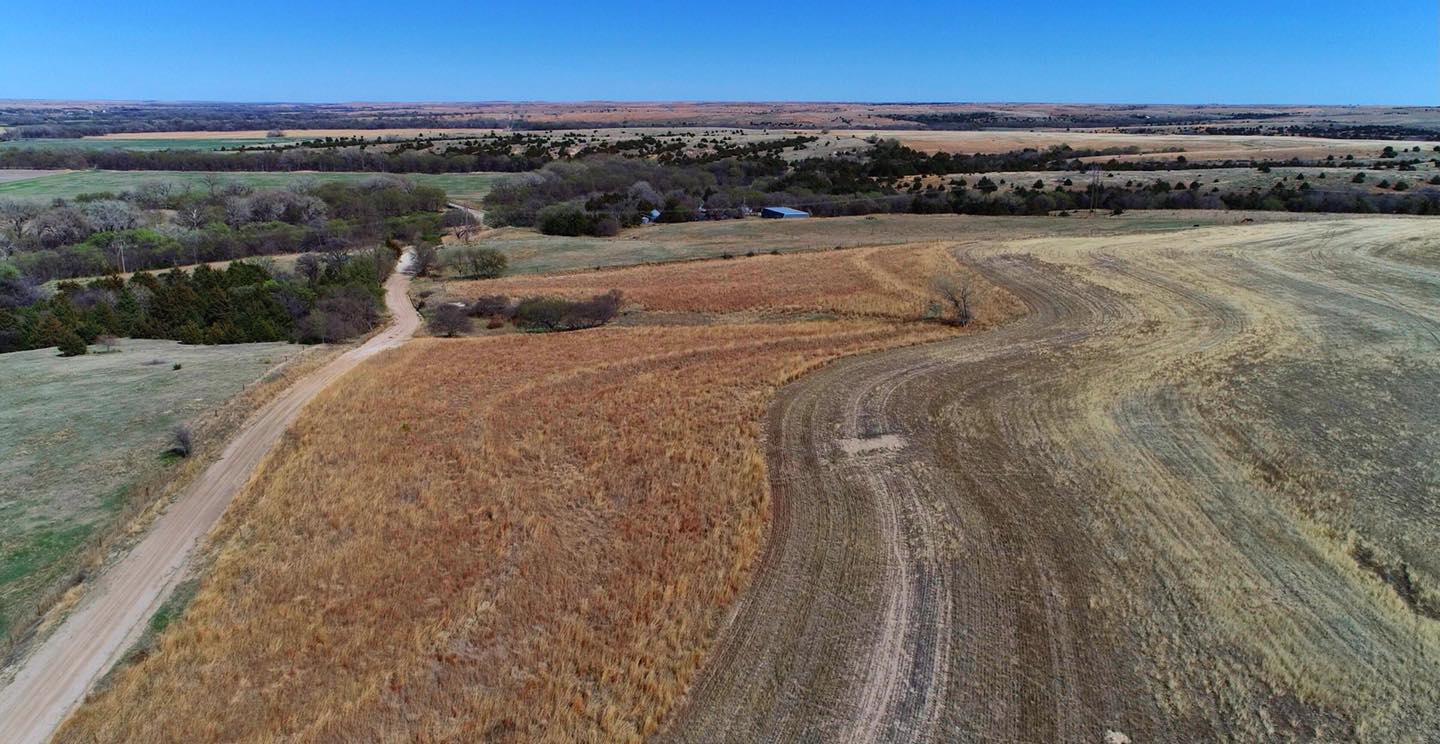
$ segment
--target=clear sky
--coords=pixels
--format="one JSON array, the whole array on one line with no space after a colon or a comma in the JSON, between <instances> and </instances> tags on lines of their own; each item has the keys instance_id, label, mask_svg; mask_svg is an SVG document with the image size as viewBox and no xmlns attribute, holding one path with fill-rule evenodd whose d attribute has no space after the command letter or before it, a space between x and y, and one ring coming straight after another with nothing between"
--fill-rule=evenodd
<instances>
[{"instance_id":1,"label":"clear sky","mask_svg":"<svg viewBox=\"0 0 1440 744\"><path fill-rule=\"evenodd\" d=\"M11 1L0 14L0 98L82 98L251 101L762 100L1415 104L1440 105L1440 3L1435 0L1273 0L917 1L653 2L439 2L262 0L234 3L182 0Z\"/></svg>"}]
</instances>

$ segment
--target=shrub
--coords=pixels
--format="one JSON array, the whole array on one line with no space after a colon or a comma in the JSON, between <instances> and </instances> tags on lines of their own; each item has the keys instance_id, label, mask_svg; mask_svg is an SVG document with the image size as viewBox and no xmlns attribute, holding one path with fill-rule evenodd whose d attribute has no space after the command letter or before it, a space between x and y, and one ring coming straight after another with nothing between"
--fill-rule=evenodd
<instances>
[{"instance_id":1,"label":"shrub","mask_svg":"<svg viewBox=\"0 0 1440 744\"><path fill-rule=\"evenodd\" d=\"M497 250L475 246L464 246L450 250L446 262L464 278L490 279L502 276L508 267L508 260L505 255Z\"/></svg>"},{"instance_id":2,"label":"shrub","mask_svg":"<svg viewBox=\"0 0 1440 744\"><path fill-rule=\"evenodd\" d=\"M588 232L589 218L585 211L579 205L571 203L563 203L546 206L540 209L536 215L536 225L540 232L548 235L569 236L579 236Z\"/></svg>"},{"instance_id":3,"label":"shrub","mask_svg":"<svg viewBox=\"0 0 1440 744\"><path fill-rule=\"evenodd\" d=\"M519 326L534 330L560 330L565 316L571 303L563 299L550 297L529 297L521 300L515 309L514 322Z\"/></svg>"},{"instance_id":4,"label":"shrub","mask_svg":"<svg viewBox=\"0 0 1440 744\"><path fill-rule=\"evenodd\" d=\"M571 327L576 328L594 327L607 323L617 315L622 303L622 293L618 290L612 290L604 294L595 296L589 300L572 304L568 319Z\"/></svg>"},{"instance_id":5,"label":"shrub","mask_svg":"<svg viewBox=\"0 0 1440 744\"><path fill-rule=\"evenodd\" d=\"M437 308L429 322L429 327L432 333L449 337L469 332L473 325L465 307L450 302Z\"/></svg>"},{"instance_id":6,"label":"shrub","mask_svg":"<svg viewBox=\"0 0 1440 744\"><path fill-rule=\"evenodd\" d=\"M470 317L496 317L507 319L514 316L516 309L515 305L509 297L502 295L487 295L479 297L468 306Z\"/></svg>"},{"instance_id":7,"label":"shrub","mask_svg":"<svg viewBox=\"0 0 1440 744\"><path fill-rule=\"evenodd\" d=\"M573 301L552 297L529 297L521 300L514 310L514 322L521 327L531 330L547 331L570 330L595 327L608 323L618 314L623 298L618 290L611 291L582 301Z\"/></svg>"},{"instance_id":8,"label":"shrub","mask_svg":"<svg viewBox=\"0 0 1440 744\"><path fill-rule=\"evenodd\" d=\"M77 334L73 331L68 330L59 336L57 345L61 356L66 357L85 355L88 351L85 341Z\"/></svg>"},{"instance_id":9,"label":"shrub","mask_svg":"<svg viewBox=\"0 0 1440 744\"><path fill-rule=\"evenodd\" d=\"M171 441L171 445L167 452L180 457L189 457L193 450L193 434L191 429L187 426L182 424L177 426L172 430Z\"/></svg>"}]
</instances>

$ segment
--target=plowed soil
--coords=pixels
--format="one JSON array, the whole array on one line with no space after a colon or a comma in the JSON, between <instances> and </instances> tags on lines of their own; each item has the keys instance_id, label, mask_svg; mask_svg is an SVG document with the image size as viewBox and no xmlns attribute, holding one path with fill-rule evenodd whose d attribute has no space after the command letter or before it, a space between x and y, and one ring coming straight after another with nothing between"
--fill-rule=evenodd
<instances>
[{"instance_id":1,"label":"plowed soil","mask_svg":"<svg viewBox=\"0 0 1440 744\"><path fill-rule=\"evenodd\" d=\"M1440 233L1433 222L1395 219L1208 228L1173 236L1038 239L962 249L962 258L1031 307L1028 318L996 331L839 362L784 389L769 414L768 455L775 510L772 537L753 582L668 737L676 741L1078 741L1321 740L1430 741L1440 734L1440 625L1434 618L1440 544L1440 427Z\"/></svg>"}]
</instances>

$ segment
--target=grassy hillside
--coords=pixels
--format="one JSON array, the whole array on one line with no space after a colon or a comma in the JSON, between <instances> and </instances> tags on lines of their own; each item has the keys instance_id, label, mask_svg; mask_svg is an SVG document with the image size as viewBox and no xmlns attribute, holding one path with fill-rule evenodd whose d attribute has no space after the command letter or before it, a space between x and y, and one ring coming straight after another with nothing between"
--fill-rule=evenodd
<instances>
[{"instance_id":1,"label":"grassy hillside","mask_svg":"<svg viewBox=\"0 0 1440 744\"><path fill-rule=\"evenodd\" d=\"M61 359L52 348L0 354L0 477L0 636L22 615L48 583L66 570L76 551L94 531L107 524L126 503L137 480L165 466L162 456L175 424L194 423L302 349L285 343L246 344L226 346L183 346L173 341L122 340L119 352Z\"/></svg>"}]
</instances>

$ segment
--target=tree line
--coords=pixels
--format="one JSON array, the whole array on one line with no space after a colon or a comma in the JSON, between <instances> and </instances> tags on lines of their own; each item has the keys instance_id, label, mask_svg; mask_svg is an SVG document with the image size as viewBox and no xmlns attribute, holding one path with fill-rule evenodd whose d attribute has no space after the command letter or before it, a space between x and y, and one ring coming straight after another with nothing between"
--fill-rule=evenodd
<instances>
[{"instance_id":1,"label":"tree line","mask_svg":"<svg viewBox=\"0 0 1440 744\"><path fill-rule=\"evenodd\" d=\"M1217 187L1202 189L1200 183L1130 180L1123 186L1062 184L1048 190L1043 183L1001 185L984 176L972 185L963 178L936 185L933 176L979 171L1042 171L1083 168L1082 159L1098 151L1078 151L1064 146L991 155L958 156L921 153L892 141L877 141L867 151L853 155L808 158L791 163L774 156L661 163L613 156L547 164L533 175L501 183L484 198L488 220L497 225L533 226L545 234L607 236L645 221L674 222L741 217L759 206L793 206L821 216L897 212L991 214L1038 214L1092 207L1110 209L1238 209L1435 214L1440 195L1432 191L1402 195L1315 189L1304 183L1297 188L1223 192Z\"/></svg>"},{"instance_id":2,"label":"tree line","mask_svg":"<svg viewBox=\"0 0 1440 744\"><path fill-rule=\"evenodd\" d=\"M168 267L257 256L312 251L334 251L380 241L410 242L420 238L437 239L444 226L446 197L443 190L384 175L354 183L300 181L285 189L257 189L213 174L197 188L165 181L143 182L130 191L93 193L47 203L19 200L0 200L0 264L8 264L35 282Z\"/></svg>"},{"instance_id":3,"label":"tree line","mask_svg":"<svg viewBox=\"0 0 1440 744\"><path fill-rule=\"evenodd\" d=\"M161 274L139 273L126 280L114 275L84 283L63 281L53 294L45 294L26 282L16 269L0 264L0 352L58 346L65 355L84 354L87 345L109 336L168 339L190 344L219 344L268 341L333 342L359 335L375 327L381 319L382 284L394 265L396 253L386 248L350 253L307 254L300 257L293 272L278 272L260 262L237 261L220 270L203 265L188 271L177 268Z\"/></svg>"}]
</instances>

